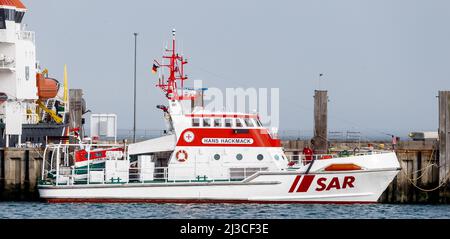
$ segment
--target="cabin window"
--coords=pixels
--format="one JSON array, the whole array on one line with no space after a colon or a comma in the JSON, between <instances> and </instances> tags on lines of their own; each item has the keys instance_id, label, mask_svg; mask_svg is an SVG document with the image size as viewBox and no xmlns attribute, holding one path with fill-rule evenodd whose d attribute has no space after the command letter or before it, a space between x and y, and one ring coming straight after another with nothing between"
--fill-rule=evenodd
<instances>
[{"instance_id":1,"label":"cabin window","mask_svg":"<svg viewBox=\"0 0 450 239\"><path fill-rule=\"evenodd\" d=\"M236 157L237 160L242 160L243 159L243 155L241 154L237 154Z\"/></svg>"},{"instance_id":2,"label":"cabin window","mask_svg":"<svg viewBox=\"0 0 450 239\"><path fill-rule=\"evenodd\" d=\"M236 127L243 127L243 125L241 119L236 118Z\"/></svg>"},{"instance_id":3,"label":"cabin window","mask_svg":"<svg viewBox=\"0 0 450 239\"><path fill-rule=\"evenodd\" d=\"M275 160L279 160L280 159L279 155L276 155L274 156Z\"/></svg>"},{"instance_id":4,"label":"cabin window","mask_svg":"<svg viewBox=\"0 0 450 239\"><path fill-rule=\"evenodd\" d=\"M209 119L205 118L204 120L203 118L203 127L211 127L211 119Z\"/></svg>"},{"instance_id":5,"label":"cabin window","mask_svg":"<svg viewBox=\"0 0 450 239\"><path fill-rule=\"evenodd\" d=\"M214 127L222 127L222 119L214 119Z\"/></svg>"},{"instance_id":6,"label":"cabin window","mask_svg":"<svg viewBox=\"0 0 450 239\"><path fill-rule=\"evenodd\" d=\"M219 154L215 154L214 157L215 160L220 160L220 155Z\"/></svg>"},{"instance_id":7,"label":"cabin window","mask_svg":"<svg viewBox=\"0 0 450 239\"><path fill-rule=\"evenodd\" d=\"M193 118L192 121L192 126L195 127L199 127L200 125L200 119L196 118Z\"/></svg>"},{"instance_id":8,"label":"cabin window","mask_svg":"<svg viewBox=\"0 0 450 239\"><path fill-rule=\"evenodd\" d=\"M15 21L15 12L17 12L13 9L1 9L0 15L1 14L4 20L13 21Z\"/></svg>"},{"instance_id":9,"label":"cabin window","mask_svg":"<svg viewBox=\"0 0 450 239\"><path fill-rule=\"evenodd\" d=\"M258 160L260 161L264 159L264 156L262 154L258 154L257 157Z\"/></svg>"},{"instance_id":10,"label":"cabin window","mask_svg":"<svg viewBox=\"0 0 450 239\"><path fill-rule=\"evenodd\" d=\"M249 118L245 118L244 121L247 127L254 127L254 125L251 119Z\"/></svg>"},{"instance_id":11,"label":"cabin window","mask_svg":"<svg viewBox=\"0 0 450 239\"><path fill-rule=\"evenodd\" d=\"M232 127L232 119L225 119L225 127Z\"/></svg>"}]
</instances>

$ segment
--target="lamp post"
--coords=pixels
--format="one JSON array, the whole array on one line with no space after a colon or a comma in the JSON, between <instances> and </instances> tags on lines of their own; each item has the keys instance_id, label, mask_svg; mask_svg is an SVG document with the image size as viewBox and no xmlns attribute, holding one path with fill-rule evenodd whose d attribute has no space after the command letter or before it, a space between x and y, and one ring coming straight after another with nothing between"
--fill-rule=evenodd
<instances>
[{"instance_id":1,"label":"lamp post","mask_svg":"<svg viewBox=\"0 0 450 239\"><path fill-rule=\"evenodd\" d=\"M134 61L134 109L133 126L133 143L137 142L136 141L136 73L137 55L137 39L138 33L134 33L135 43Z\"/></svg>"}]
</instances>

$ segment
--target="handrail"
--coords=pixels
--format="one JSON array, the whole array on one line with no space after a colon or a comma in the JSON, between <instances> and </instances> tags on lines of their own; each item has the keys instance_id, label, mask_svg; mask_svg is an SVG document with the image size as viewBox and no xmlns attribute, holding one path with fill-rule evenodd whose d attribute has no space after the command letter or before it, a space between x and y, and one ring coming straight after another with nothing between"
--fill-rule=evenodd
<instances>
[{"instance_id":1,"label":"handrail","mask_svg":"<svg viewBox=\"0 0 450 239\"><path fill-rule=\"evenodd\" d=\"M288 161L297 163L298 164L306 165L313 161L318 160L323 160L339 158L343 158L356 156L360 156L373 155L386 153L391 151L378 151L373 150L375 151L365 151L361 152L351 151L347 151L347 153L343 154L336 153L332 154L315 154L311 155L299 154L295 154L285 155L288 160Z\"/></svg>"},{"instance_id":2,"label":"handrail","mask_svg":"<svg viewBox=\"0 0 450 239\"><path fill-rule=\"evenodd\" d=\"M65 144L53 143L49 143L48 142L47 147L57 148L71 146L75 147L79 147L80 145L85 146L90 146L91 148L106 147L121 147L125 146L122 144L88 144L90 143L74 144L69 143Z\"/></svg>"},{"instance_id":3,"label":"handrail","mask_svg":"<svg viewBox=\"0 0 450 239\"><path fill-rule=\"evenodd\" d=\"M211 182L230 182L238 180L243 181L246 179L259 172L267 171L268 167L231 168L229 168L229 177L220 179L211 178L200 176L194 179L190 178L185 178L187 179L180 178L169 180L168 173L169 167L154 167L151 173L153 176L153 180L146 181L138 179L142 172L142 169L137 167L128 167L128 180L117 183L131 184L135 183L140 184L148 183L148 181L166 183L178 183L183 182L188 183ZM59 173L59 178L47 178L48 174L57 175L51 170L44 169L42 181L46 181L53 184L64 185L72 185L77 183L88 184L97 184L100 182L89 182L91 172L103 172L103 177L102 184L107 184L116 183L109 180L111 179L106 179L105 169L98 169L92 168L88 170L87 168L77 169L71 166L71 173L66 175Z\"/></svg>"}]
</instances>

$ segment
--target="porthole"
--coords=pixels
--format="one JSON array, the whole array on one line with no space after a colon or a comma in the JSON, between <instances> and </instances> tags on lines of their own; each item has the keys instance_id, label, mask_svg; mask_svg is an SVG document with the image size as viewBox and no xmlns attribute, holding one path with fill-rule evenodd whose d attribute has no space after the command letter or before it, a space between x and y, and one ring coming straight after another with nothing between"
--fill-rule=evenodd
<instances>
[{"instance_id":1,"label":"porthole","mask_svg":"<svg viewBox=\"0 0 450 239\"><path fill-rule=\"evenodd\" d=\"M276 155L274 156L275 160L279 160L280 159L279 155Z\"/></svg>"},{"instance_id":2,"label":"porthole","mask_svg":"<svg viewBox=\"0 0 450 239\"><path fill-rule=\"evenodd\" d=\"M258 160L260 161L264 159L264 156L262 154L258 154L257 157Z\"/></svg>"},{"instance_id":3,"label":"porthole","mask_svg":"<svg viewBox=\"0 0 450 239\"><path fill-rule=\"evenodd\" d=\"M236 157L237 160L242 160L243 159L243 155L241 154L237 154Z\"/></svg>"},{"instance_id":4,"label":"porthole","mask_svg":"<svg viewBox=\"0 0 450 239\"><path fill-rule=\"evenodd\" d=\"M214 157L215 160L220 160L220 155L219 154L215 154Z\"/></svg>"}]
</instances>

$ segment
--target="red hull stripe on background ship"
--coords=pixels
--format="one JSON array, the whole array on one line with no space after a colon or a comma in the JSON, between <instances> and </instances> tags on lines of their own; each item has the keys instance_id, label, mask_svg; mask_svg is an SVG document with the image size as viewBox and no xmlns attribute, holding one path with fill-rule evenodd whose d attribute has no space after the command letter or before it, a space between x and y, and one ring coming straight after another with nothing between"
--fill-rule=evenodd
<instances>
[{"instance_id":1,"label":"red hull stripe on background ship","mask_svg":"<svg viewBox=\"0 0 450 239\"><path fill-rule=\"evenodd\" d=\"M106 153L109 151L118 151L122 152L124 151L123 148L115 148L113 149L109 149L93 151L90 152L90 160L103 159L107 157ZM84 150L80 150L75 153L75 160L76 162L80 162L88 160L87 156L88 156L87 152L83 149Z\"/></svg>"},{"instance_id":2,"label":"red hull stripe on background ship","mask_svg":"<svg viewBox=\"0 0 450 239\"><path fill-rule=\"evenodd\" d=\"M187 129L182 133L180 138L177 143L177 146L187 146L191 147L196 146L215 147L219 146L234 147L281 147L281 143L279 139L272 139L269 133L264 129L242 129L242 132L237 132L241 129L222 129L214 128L216 129L200 128L190 128L192 129ZM194 139L186 140L184 136L185 133L191 134L189 136Z\"/></svg>"}]
</instances>

